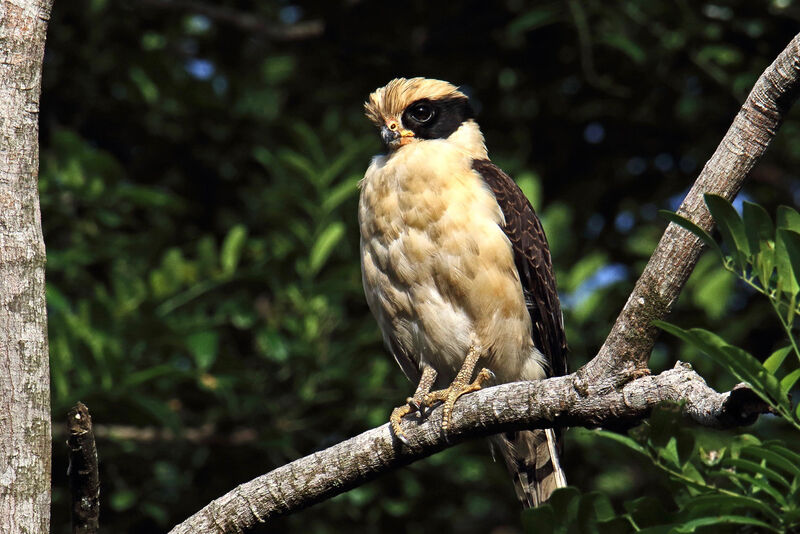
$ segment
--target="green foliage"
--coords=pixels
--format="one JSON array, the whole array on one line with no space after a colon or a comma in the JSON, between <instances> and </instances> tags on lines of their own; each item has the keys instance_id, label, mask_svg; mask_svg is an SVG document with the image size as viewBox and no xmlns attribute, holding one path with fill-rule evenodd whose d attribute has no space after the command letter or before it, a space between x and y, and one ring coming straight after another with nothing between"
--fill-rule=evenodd
<instances>
[{"instance_id":1,"label":"green foliage","mask_svg":"<svg viewBox=\"0 0 800 534\"><path fill-rule=\"evenodd\" d=\"M388 415L413 389L387 354L360 288L356 218L357 181L381 146L361 107L370 90L399 75L427 75L461 84L471 93L492 159L523 186L544 222L557 272L574 370L597 350L661 233L656 208L671 206L712 151L756 77L798 29L790 1L762 5L736 0L720 5L630 1L454 3L409 2L401 9L378 2L216 2L207 15L165 2L56 1L49 27L40 115L42 216L48 255L48 285L54 422L78 399L88 403L99 429L115 423L135 430L132 437L99 438L104 528L110 532L162 532L232 487L286 462L385 422ZM519 532L519 509L505 470L493 462L483 442L464 444L269 526L284 532ZM783 327L767 322L769 306L716 268L708 255L692 275L676 311L682 323L705 327L760 358L775 351ZM616 511L638 496L660 499L671 513L669 492L647 460L592 432L568 431L564 463L571 484L607 495ZM790 114L770 149L771 159L745 192L772 211L794 195L792 176L800 163L800 122ZM58 435L54 442L54 532L69 532L65 455ZM692 354L676 338L663 337L650 360L656 368ZM734 381L708 359L693 363L711 383ZM321 22L323 33L293 33L294 23ZM783 358L778 376L791 375L795 355Z\"/></svg>"},{"instance_id":2,"label":"green foliage","mask_svg":"<svg viewBox=\"0 0 800 534\"><path fill-rule=\"evenodd\" d=\"M667 218L698 236L715 252L725 269L733 273L750 287L768 298L790 341L789 345L776 350L762 361L742 349L727 343L720 336L701 328L686 329L658 320L657 325L708 356L718 365L749 386L783 421L793 427L792 438L763 440L748 434L739 435L686 426L679 405L664 405L654 410L647 422L631 431L629 436L607 431L597 431L593 433L645 458L668 478L672 503L666 504L650 497L637 498L623 503L624 512L617 513L605 495L592 492L582 494L575 488L560 489L546 505L527 512L524 521L526 532L629 532L668 533L734 531L784 532L800 529L800 454L796 449L800 423L800 409L795 409L789 394L800 381L798 341L793 328L797 313L797 282L800 266L795 250L800 222L800 214L785 206L779 207L776 226L762 206L745 201L741 217L729 202L718 196L706 195L706 202L723 237L721 245L691 221L671 212L663 213Z\"/></svg>"}]
</instances>

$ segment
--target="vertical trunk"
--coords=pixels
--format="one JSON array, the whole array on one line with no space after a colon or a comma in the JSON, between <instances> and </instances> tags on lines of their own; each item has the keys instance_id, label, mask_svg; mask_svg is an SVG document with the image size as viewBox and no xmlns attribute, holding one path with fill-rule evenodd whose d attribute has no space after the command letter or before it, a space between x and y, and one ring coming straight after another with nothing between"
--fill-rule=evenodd
<instances>
[{"instance_id":1,"label":"vertical trunk","mask_svg":"<svg viewBox=\"0 0 800 534\"><path fill-rule=\"evenodd\" d=\"M44 279L45 256L37 189L38 165L38 116L41 73L45 36L52 0L0 0L0 397L2 404L0 411L0 532L49 533L51 437L49 395L49 371Z\"/></svg>"}]
</instances>

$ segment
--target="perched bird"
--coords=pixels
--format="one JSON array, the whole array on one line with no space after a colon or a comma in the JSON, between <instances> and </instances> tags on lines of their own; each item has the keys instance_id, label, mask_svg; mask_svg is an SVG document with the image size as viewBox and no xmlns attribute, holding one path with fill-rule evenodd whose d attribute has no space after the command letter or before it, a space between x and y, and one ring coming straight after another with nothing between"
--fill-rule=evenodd
<instances>
[{"instance_id":1,"label":"perched bird","mask_svg":"<svg viewBox=\"0 0 800 534\"><path fill-rule=\"evenodd\" d=\"M443 431L447 432L455 402L462 395L488 384L540 379L566 373L566 339L550 254L544 231L530 203L512 179L489 160L484 140L467 97L449 82L421 78L395 79L371 94L365 105L367 117L376 125L389 152L374 157L360 185L359 217L362 278L368 305L379 323L386 345L408 378L418 384L415 394L389 418L396 438L406 442L400 418L442 400L444 404ZM492 438L515 480L517 495L525 506L535 506L546 500L555 488L567 485L558 460L560 434L552 429L504 433ZM474 369L481 368L474 380Z\"/></svg>"}]
</instances>

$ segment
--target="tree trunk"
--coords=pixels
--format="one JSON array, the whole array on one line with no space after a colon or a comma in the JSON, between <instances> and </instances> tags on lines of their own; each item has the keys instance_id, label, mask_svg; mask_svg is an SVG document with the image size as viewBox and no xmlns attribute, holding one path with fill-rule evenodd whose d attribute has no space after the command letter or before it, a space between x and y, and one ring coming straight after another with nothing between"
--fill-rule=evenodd
<instances>
[{"instance_id":1,"label":"tree trunk","mask_svg":"<svg viewBox=\"0 0 800 534\"><path fill-rule=\"evenodd\" d=\"M0 0L0 398L3 404L0 414L0 533L49 533L51 446L48 351L45 294L45 254L37 189L38 167L38 112L45 36L52 0Z\"/></svg>"}]
</instances>

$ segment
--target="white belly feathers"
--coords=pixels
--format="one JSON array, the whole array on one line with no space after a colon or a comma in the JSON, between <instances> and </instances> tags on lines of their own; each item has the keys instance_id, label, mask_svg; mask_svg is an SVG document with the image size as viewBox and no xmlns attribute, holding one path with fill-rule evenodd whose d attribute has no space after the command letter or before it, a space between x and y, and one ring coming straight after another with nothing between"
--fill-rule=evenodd
<instances>
[{"instance_id":1,"label":"white belly feathers","mask_svg":"<svg viewBox=\"0 0 800 534\"><path fill-rule=\"evenodd\" d=\"M388 156L375 157L362 182L359 208L362 274L367 300L389 346L390 340L419 366L421 361L431 365L440 373L437 383L450 384L471 345L478 344L485 359L483 364L494 372L499 382L544 378L541 355L532 345L530 320L514 262L510 243L502 230L503 215L492 193L471 168L472 158L443 139L409 144Z\"/></svg>"}]
</instances>

